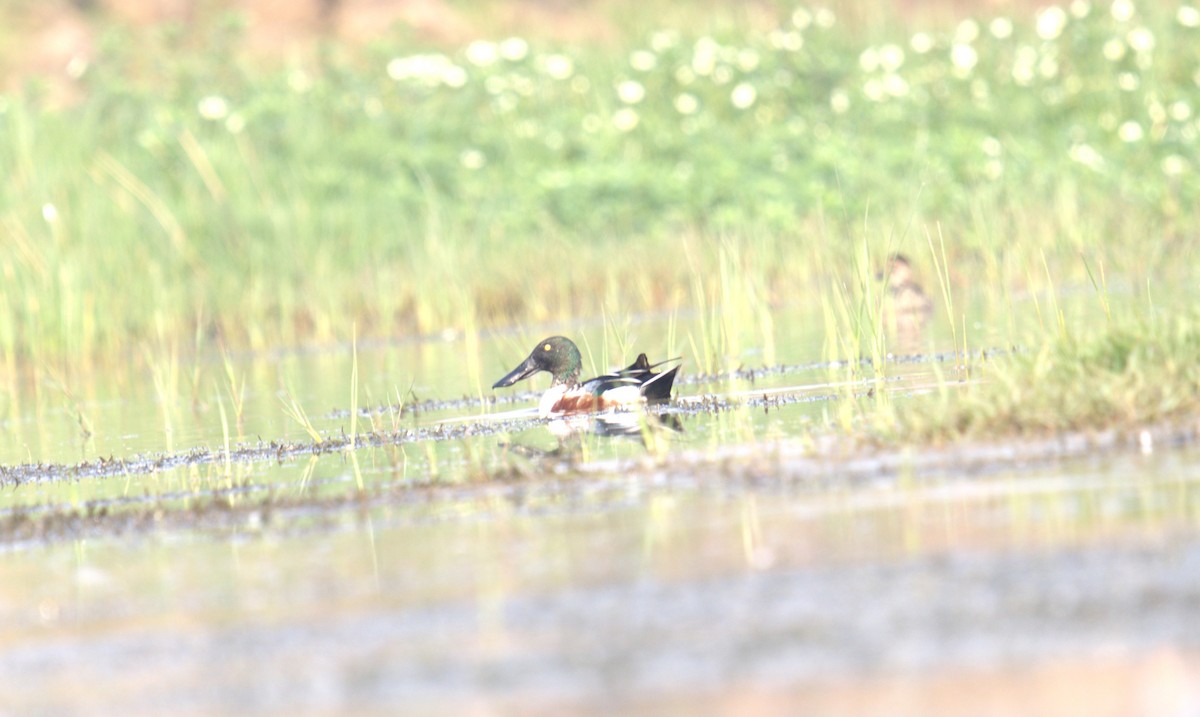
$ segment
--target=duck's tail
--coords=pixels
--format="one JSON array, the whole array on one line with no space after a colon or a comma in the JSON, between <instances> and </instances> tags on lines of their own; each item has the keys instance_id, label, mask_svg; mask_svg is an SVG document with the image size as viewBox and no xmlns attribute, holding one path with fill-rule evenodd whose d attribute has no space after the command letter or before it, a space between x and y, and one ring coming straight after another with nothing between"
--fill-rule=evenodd
<instances>
[{"instance_id":1,"label":"duck's tail","mask_svg":"<svg viewBox=\"0 0 1200 717\"><path fill-rule=\"evenodd\" d=\"M679 365L669 370L652 376L640 386L641 393L647 401L670 401L673 382L679 369Z\"/></svg>"}]
</instances>

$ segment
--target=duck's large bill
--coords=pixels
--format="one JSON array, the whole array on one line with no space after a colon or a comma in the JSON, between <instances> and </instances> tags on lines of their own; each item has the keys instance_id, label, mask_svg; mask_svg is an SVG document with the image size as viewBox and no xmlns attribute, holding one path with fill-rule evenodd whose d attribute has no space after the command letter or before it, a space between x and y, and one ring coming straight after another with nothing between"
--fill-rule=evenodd
<instances>
[{"instance_id":1,"label":"duck's large bill","mask_svg":"<svg viewBox=\"0 0 1200 717\"><path fill-rule=\"evenodd\" d=\"M493 384L493 388L507 387L538 372L541 368L534 360L532 355L506 375Z\"/></svg>"}]
</instances>

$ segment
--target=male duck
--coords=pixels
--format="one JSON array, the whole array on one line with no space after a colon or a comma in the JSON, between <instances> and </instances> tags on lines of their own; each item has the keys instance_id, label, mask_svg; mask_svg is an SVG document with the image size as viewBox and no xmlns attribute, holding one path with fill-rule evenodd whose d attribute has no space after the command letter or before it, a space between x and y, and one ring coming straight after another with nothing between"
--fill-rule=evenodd
<instances>
[{"instance_id":1,"label":"male duck","mask_svg":"<svg viewBox=\"0 0 1200 717\"><path fill-rule=\"evenodd\" d=\"M644 353L640 354L631 365L614 373L596 377L580 383L579 378L582 367L582 358L579 349L569 338L554 336L541 341L523 362L494 384L493 388L507 387L540 371L550 372L554 383L539 402L539 413L542 417L597 411L651 401L669 401L674 379L679 367L675 366L666 372L656 373L652 370L666 361L651 365Z\"/></svg>"}]
</instances>

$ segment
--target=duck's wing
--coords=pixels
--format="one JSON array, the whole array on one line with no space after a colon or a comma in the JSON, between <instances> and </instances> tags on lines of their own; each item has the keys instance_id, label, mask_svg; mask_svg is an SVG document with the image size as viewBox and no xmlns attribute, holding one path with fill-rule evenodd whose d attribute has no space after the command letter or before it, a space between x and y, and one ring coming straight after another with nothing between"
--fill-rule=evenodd
<instances>
[{"instance_id":1,"label":"duck's wing","mask_svg":"<svg viewBox=\"0 0 1200 717\"><path fill-rule=\"evenodd\" d=\"M676 357L651 364L643 352L632 364L612 374L607 374L590 379L580 385L583 389L593 394L598 395L613 389L628 386L637 386L641 395L650 401L669 400L674 380L680 366L676 366L666 372L656 373L652 370L665 364L681 361L683 357Z\"/></svg>"},{"instance_id":2,"label":"duck's wing","mask_svg":"<svg viewBox=\"0 0 1200 717\"><path fill-rule=\"evenodd\" d=\"M644 382L635 376L619 374L608 374L595 377L584 382L579 386L582 390L595 395L599 395L607 391L624 386L637 386Z\"/></svg>"}]
</instances>

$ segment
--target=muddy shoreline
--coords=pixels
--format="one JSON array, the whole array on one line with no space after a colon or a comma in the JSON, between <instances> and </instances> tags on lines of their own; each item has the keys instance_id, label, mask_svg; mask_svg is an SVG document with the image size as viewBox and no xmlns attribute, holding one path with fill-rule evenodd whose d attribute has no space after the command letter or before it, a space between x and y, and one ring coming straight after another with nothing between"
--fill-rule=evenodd
<instances>
[{"instance_id":1,"label":"muddy shoreline","mask_svg":"<svg viewBox=\"0 0 1200 717\"><path fill-rule=\"evenodd\" d=\"M344 482L330 491L296 491L290 485L231 480L224 486L203 490L85 501L81 503L37 502L0 510L0 543L9 550L46 543L163 531L194 530L229 535L255 535L269 530L287 532L340 524L346 516L365 515L375 508L465 500L499 500L518 506L531 499L620 491L630 482L661 491L695 490L697 486L732 491L787 489L838 484L848 487L903 477L984 476L1001 471L1053 466L1056 462L1071 459L1141 454L1196 445L1200 436L1200 424L1180 422L1149 427L1066 433L1037 439L1023 438L1000 442L966 442L945 446L873 446L841 437L789 440L676 451L632 459L583 461L569 453L511 461L504 469L474 476L466 482L443 483L434 478L382 481L360 489ZM208 449L69 464L32 464L0 468L0 483L17 497L24 487L37 482L116 478L206 464L215 470L227 465L283 464L320 456L333 460L352 451L349 436L319 442L271 443L240 446L229 451ZM513 432L545 424L543 418L441 425L434 428L358 434L358 452L420 441L454 440L469 436L496 436L498 441Z\"/></svg>"}]
</instances>

